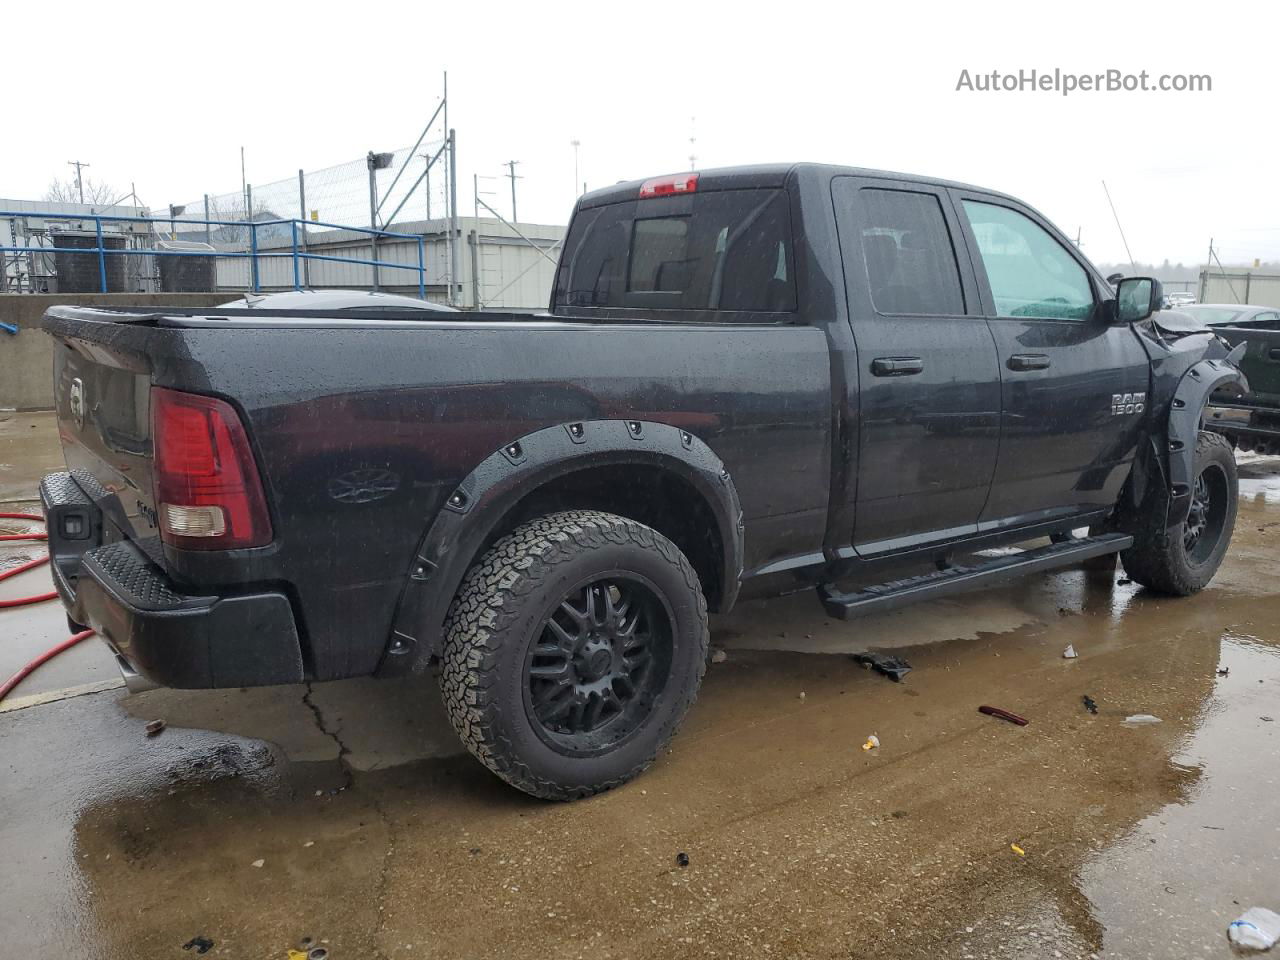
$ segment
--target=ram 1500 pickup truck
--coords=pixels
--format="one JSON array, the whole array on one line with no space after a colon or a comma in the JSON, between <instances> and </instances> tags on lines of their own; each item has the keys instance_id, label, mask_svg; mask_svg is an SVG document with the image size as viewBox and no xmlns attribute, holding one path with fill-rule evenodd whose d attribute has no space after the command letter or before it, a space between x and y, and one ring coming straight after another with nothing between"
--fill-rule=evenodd
<instances>
[{"instance_id":1,"label":"ram 1500 pickup truck","mask_svg":"<svg viewBox=\"0 0 1280 960\"><path fill-rule=\"evenodd\" d=\"M1163 327L1157 281L1127 277L1113 289L1055 227L1028 205L998 192L941 181L820 164L706 170L616 185L581 197L569 226L547 315L473 313L465 316L255 309L50 309L43 326L54 337L58 425L68 469L42 482L54 574L71 621L97 630L126 671L172 687L225 687L438 671L446 709L466 746L499 777L538 797L573 799L623 783L652 762L692 704L708 657L708 612L727 611L739 600L813 588L830 614L841 619L1119 552L1129 576L1157 593L1189 595L1209 582L1227 550L1236 509L1236 467L1227 443L1199 428L1209 394L1244 381L1230 350L1214 333Z\"/></svg>"}]
</instances>

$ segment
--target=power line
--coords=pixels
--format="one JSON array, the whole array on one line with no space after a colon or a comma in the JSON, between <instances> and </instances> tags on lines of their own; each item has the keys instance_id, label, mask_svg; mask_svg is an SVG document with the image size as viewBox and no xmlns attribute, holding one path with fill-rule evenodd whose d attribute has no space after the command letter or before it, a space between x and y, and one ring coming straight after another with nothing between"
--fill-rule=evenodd
<instances>
[{"instance_id":1,"label":"power line","mask_svg":"<svg viewBox=\"0 0 1280 960\"><path fill-rule=\"evenodd\" d=\"M1136 263L1133 258L1131 253L1122 227L1112 199L1104 179L1101 181L1110 207L1123 243L1132 268L1136 270Z\"/></svg>"}]
</instances>

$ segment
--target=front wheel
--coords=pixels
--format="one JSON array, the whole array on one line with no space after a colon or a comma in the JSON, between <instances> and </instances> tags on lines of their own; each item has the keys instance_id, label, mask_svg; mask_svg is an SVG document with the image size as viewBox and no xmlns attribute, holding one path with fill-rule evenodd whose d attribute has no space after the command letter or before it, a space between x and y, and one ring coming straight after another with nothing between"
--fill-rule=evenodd
<instances>
[{"instance_id":1,"label":"front wheel","mask_svg":"<svg viewBox=\"0 0 1280 960\"><path fill-rule=\"evenodd\" d=\"M1133 524L1135 544L1120 555L1127 574L1136 582L1163 593L1184 596L1197 592L1209 583L1221 564L1230 543L1237 512L1238 488L1237 468L1230 444L1220 435L1202 430L1198 436L1195 454L1192 499L1187 518L1175 528L1166 528L1168 491L1147 498Z\"/></svg>"},{"instance_id":2,"label":"front wheel","mask_svg":"<svg viewBox=\"0 0 1280 960\"><path fill-rule=\"evenodd\" d=\"M697 575L680 550L657 531L629 519L596 511L571 511L531 520L496 542L465 577L446 620L441 687L449 719L472 754L506 782L537 797L566 800L590 795L626 782L647 767L674 732L696 696L707 658L708 626L706 605Z\"/></svg>"}]
</instances>

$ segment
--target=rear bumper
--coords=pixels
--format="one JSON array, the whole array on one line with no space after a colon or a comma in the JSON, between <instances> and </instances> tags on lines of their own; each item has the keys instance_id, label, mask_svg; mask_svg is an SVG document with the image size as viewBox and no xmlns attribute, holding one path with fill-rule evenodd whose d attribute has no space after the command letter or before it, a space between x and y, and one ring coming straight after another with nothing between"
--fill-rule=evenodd
<instances>
[{"instance_id":1,"label":"rear bumper","mask_svg":"<svg viewBox=\"0 0 1280 960\"><path fill-rule=\"evenodd\" d=\"M254 686L298 682L305 680L298 633L291 605L285 594L273 591L212 595L188 595L171 582L142 549L127 541L103 543L103 519L94 499L83 488L93 480L62 473L46 476L39 489L47 520L51 566L55 586L72 620L92 627L121 661L122 670L132 671L159 685L181 688Z\"/></svg>"}]
</instances>

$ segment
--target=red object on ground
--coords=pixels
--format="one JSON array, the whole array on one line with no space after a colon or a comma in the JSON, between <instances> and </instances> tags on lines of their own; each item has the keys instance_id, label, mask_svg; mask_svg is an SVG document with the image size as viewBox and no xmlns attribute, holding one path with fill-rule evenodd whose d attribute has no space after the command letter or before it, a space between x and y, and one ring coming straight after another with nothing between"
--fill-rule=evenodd
<instances>
[{"instance_id":1,"label":"red object on ground","mask_svg":"<svg viewBox=\"0 0 1280 960\"><path fill-rule=\"evenodd\" d=\"M95 631L91 629L73 635L66 640L46 651L28 663L7 680L0 688L0 702L28 676L38 668L49 660L93 635Z\"/></svg>"},{"instance_id":2,"label":"red object on ground","mask_svg":"<svg viewBox=\"0 0 1280 960\"><path fill-rule=\"evenodd\" d=\"M978 708L980 713L1000 718L1020 726L1026 726L1029 721L1022 717L1000 708L987 705L983 705Z\"/></svg>"},{"instance_id":3,"label":"red object on ground","mask_svg":"<svg viewBox=\"0 0 1280 960\"><path fill-rule=\"evenodd\" d=\"M29 675L49 660L93 635L95 631L90 629L75 634L41 654L20 669L0 687L0 702ZM55 591L44 594L10 600L0 600L0 609L25 605L53 599L58 595ZM30 569L49 562L47 555L22 564L9 570L0 573L0 582ZM5 535L0 540L47 540L47 534L42 533ZM22 513L0 513L0 519L14 519L44 521L42 516Z\"/></svg>"},{"instance_id":4,"label":"red object on ground","mask_svg":"<svg viewBox=\"0 0 1280 960\"><path fill-rule=\"evenodd\" d=\"M43 594L8 600L0 600L0 609L22 606L54 599L57 595L55 591ZM46 556L32 560L6 571L0 572L0 582L26 571L50 562ZM47 540L47 533L27 533L29 534L6 535L0 536L0 541L30 540L41 541ZM0 513L0 519L18 519L39 521L43 522L44 518L38 515L19 513Z\"/></svg>"}]
</instances>

